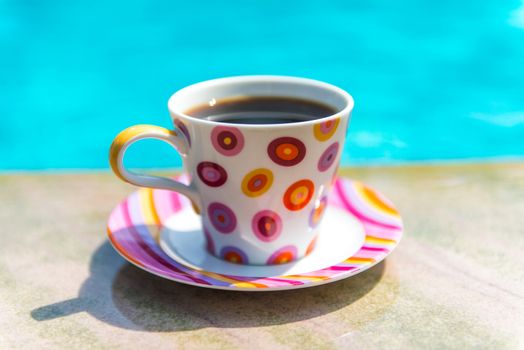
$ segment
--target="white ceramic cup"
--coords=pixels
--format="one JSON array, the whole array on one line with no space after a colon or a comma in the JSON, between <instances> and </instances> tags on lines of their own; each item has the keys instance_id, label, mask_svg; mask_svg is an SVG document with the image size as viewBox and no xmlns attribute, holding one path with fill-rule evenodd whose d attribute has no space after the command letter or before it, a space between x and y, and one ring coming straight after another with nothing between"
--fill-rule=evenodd
<instances>
[{"instance_id":1,"label":"white ceramic cup","mask_svg":"<svg viewBox=\"0 0 524 350\"><path fill-rule=\"evenodd\" d=\"M114 139L110 152L110 163L115 174L125 181L135 185L176 191L190 198L202 218L203 230L207 240L207 248L211 254L234 263L261 265L287 263L305 256L314 249L319 224L322 218L344 145L350 114L354 104L351 96L342 89L323 82L303 78L279 76L241 76L206 81L189 86L177 92L169 99L168 106L176 130L147 125L137 125L123 131ZM302 122L275 124L233 124L199 119L185 113L193 107L227 98L252 97L290 97L318 102L332 107L337 113L326 117ZM133 173L124 168L123 159L126 150L133 142L145 138L161 139L174 146L183 158L185 168L191 179L189 186L172 179Z\"/></svg>"}]
</instances>

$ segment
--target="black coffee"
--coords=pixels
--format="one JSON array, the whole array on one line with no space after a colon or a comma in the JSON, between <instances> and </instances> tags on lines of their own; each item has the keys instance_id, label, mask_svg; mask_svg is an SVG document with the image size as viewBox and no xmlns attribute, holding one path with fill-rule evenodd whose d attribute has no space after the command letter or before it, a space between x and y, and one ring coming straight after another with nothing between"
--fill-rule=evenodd
<instances>
[{"instance_id":1,"label":"black coffee","mask_svg":"<svg viewBox=\"0 0 524 350\"><path fill-rule=\"evenodd\" d=\"M194 107L186 112L187 115L207 120L229 123L242 124L278 124L300 122L326 117L336 113L336 110L329 106L309 100L295 98L281 97L240 97L214 101L213 105L210 103Z\"/></svg>"}]
</instances>

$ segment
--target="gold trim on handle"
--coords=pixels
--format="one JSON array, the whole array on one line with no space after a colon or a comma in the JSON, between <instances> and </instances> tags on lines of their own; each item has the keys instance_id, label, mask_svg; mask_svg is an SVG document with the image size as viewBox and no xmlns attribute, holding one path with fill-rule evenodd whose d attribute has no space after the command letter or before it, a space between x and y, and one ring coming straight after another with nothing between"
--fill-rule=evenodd
<instances>
[{"instance_id":1,"label":"gold trim on handle","mask_svg":"<svg viewBox=\"0 0 524 350\"><path fill-rule=\"evenodd\" d=\"M116 136L111 145L109 155L110 164L113 171L119 178L126 182L129 182L120 172L118 157L123 147L130 141L146 133L150 136L155 134L162 137L178 136L177 132L162 127L144 124L142 125L138 125L132 126L122 131Z\"/></svg>"}]
</instances>

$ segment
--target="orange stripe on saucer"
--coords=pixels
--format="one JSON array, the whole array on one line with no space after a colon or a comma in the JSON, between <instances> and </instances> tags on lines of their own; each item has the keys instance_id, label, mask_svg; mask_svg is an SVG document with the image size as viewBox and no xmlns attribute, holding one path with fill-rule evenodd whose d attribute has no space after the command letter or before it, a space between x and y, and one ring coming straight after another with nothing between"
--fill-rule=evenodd
<instances>
[{"instance_id":1,"label":"orange stripe on saucer","mask_svg":"<svg viewBox=\"0 0 524 350\"><path fill-rule=\"evenodd\" d=\"M354 182L354 186L355 188L367 202L377 209L387 214L394 216L399 217L399 214L397 210L383 201L377 194L374 190L359 182Z\"/></svg>"},{"instance_id":2,"label":"orange stripe on saucer","mask_svg":"<svg viewBox=\"0 0 524 350\"><path fill-rule=\"evenodd\" d=\"M385 244L396 244L397 242L395 240L382 238L377 237L368 235L367 236L366 234L365 241L370 243Z\"/></svg>"},{"instance_id":3,"label":"orange stripe on saucer","mask_svg":"<svg viewBox=\"0 0 524 350\"><path fill-rule=\"evenodd\" d=\"M352 257L350 258L345 260L346 263L358 263L356 264L363 263L370 263L375 262L375 259L371 258L366 258Z\"/></svg>"},{"instance_id":4,"label":"orange stripe on saucer","mask_svg":"<svg viewBox=\"0 0 524 350\"><path fill-rule=\"evenodd\" d=\"M277 278L282 279L303 279L316 281L319 280L324 280L329 278L329 276L317 276L299 275L289 275L285 276L280 276Z\"/></svg>"}]
</instances>

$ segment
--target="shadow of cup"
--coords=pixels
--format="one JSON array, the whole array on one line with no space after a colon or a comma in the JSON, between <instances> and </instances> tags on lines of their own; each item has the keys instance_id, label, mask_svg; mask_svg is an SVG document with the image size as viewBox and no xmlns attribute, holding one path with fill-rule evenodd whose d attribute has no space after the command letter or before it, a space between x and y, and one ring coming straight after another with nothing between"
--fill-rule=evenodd
<instances>
[{"instance_id":1,"label":"shadow of cup","mask_svg":"<svg viewBox=\"0 0 524 350\"><path fill-rule=\"evenodd\" d=\"M384 273L385 263L383 262L362 273L344 280L311 288L284 291L262 292L241 292L207 289L178 283L153 275L125 262L114 250L107 240L93 254L90 265L90 276L83 284L77 298L40 307L31 311L31 316L38 322L66 316L78 312L87 312L103 322L122 328L161 332L187 330L208 327L251 327L282 324L313 318L341 309L366 295L381 279Z\"/></svg>"}]
</instances>

